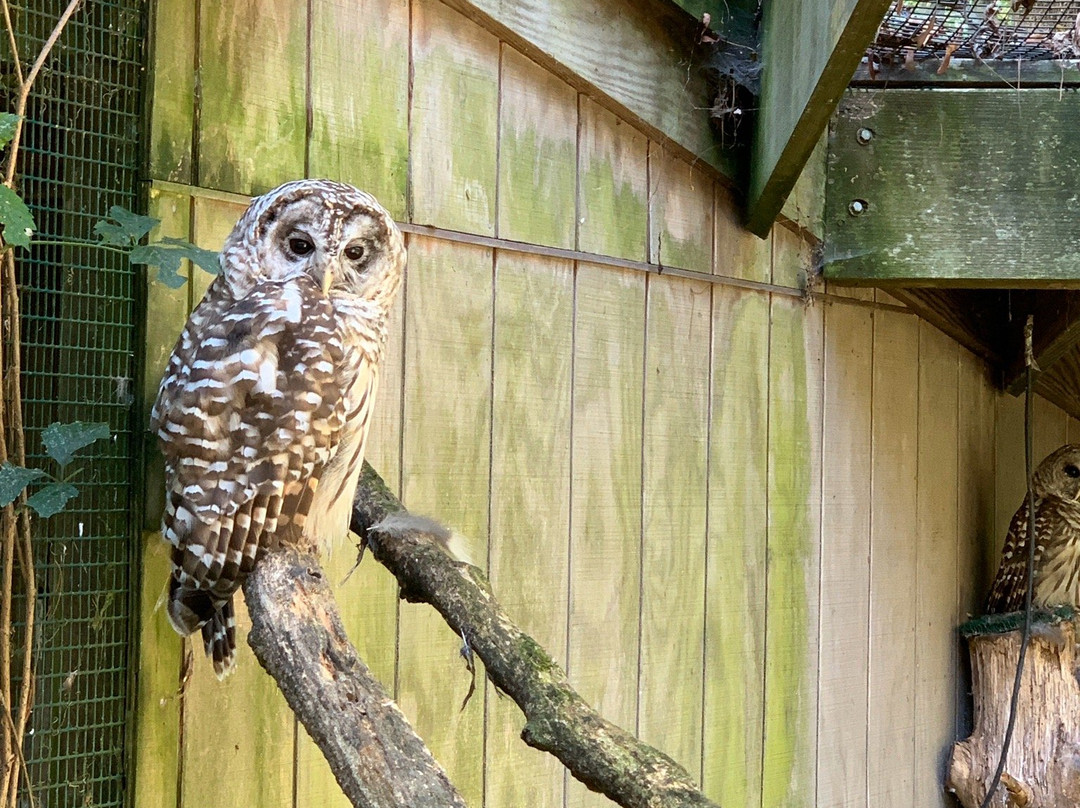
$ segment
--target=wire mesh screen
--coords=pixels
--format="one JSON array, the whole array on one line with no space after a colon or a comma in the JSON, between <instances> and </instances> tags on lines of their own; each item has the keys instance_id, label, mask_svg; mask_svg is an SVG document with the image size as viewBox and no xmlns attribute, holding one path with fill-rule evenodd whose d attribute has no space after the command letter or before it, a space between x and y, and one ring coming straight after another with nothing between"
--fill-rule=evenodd
<instances>
[{"instance_id":1,"label":"wire mesh screen","mask_svg":"<svg viewBox=\"0 0 1080 808\"><path fill-rule=\"evenodd\" d=\"M136 322L136 276L125 257L97 250L59 246L38 248L20 258L18 272L23 318L23 382L28 463L55 471L41 448L41 431L52 422L105 421L111 426L112 441L97 441L64 471L75 470L79 496L58 516L33 521L37 580L36 703L25 748L30 785L38 808L121 806L124 801L125 748L130 625L129 591L133 545L134 389ZM65 30L31 95L20 162L20 189L33 211L42 239L93 239L93 225L115 204L136 210L146 0L84 2ZM66 4L58 0L24 0L11 5L23 64L35 57ZM10 71L10 51L4 48L3 72Z\"/></svg>"},{"instance_id":2,"label":"wire mesh screen","mask_svg":"<svg viewBox=\"0 0 1080 808\"><path fill-rule=\"evenodd\" d=\"M1080 58L1080 0L907 0L896 0L882 22L870 54L883 64L897 64L931 58L964 58L980 60L1035 60Z\"/></svg>"}]
</instances>

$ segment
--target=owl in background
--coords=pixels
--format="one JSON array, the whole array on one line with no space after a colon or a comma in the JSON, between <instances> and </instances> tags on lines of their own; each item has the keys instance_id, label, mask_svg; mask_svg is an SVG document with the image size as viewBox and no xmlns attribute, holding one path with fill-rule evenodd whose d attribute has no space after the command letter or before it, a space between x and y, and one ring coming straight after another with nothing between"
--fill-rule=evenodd
<instances>
[{"instance_id":1,"label":"owl in background","mask_svg":"<svg viewBox=\"0 0 1080 808\"><path fill-rule=\"evenodd\" d=\"M1033 606L1040 608L1051 608L1064 605L1080 608L1080 444L1067 444L1053 452L1040 463L1033 476L1035 546L1033 588ZM1026 498L1012 519L1003 549L1000 565L986 602L986 612L991 614L1016 611L1024 608L1028 551L1029 508L1033 506Z\"/></svg>"},{"instance_id":2,"label":"owl in background","mask_svg":"<svg viewBox=\"0 0 1080 808\"><path fill-rule=\"evenodd\" d=\"M324 180L288 182L252 202L225 242L220 259L221 271L189 318L171 355L151 416L165 458L166 494L162 534L172 546L167 615L175 631L186 637L199 629L219 679L234 668L236 643L233 597L264 551L281 543L308 548L326 547L346 536L387 335L387 324L406 261L403 237L388 213L371 196L351 186Z\"/></svg>"}]
</instances>

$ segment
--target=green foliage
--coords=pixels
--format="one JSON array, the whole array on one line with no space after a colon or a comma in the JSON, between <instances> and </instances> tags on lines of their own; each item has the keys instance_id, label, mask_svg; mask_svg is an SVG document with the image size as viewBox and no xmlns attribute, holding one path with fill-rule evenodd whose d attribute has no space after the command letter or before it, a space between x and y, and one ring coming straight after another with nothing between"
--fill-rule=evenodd
<instances>
[{"instance_id":1,"label":"green foliage","mask_svg":"<svg viewBox=\"0 0 1080 808\"><path fill-rule=\"evenodd\" d=\"M6 462L0 465L0 507L5 507L16 499L23 490L31 483L46 476L46 472L40 469L25 468Z\"/></svg>"},{"instance_id":2,"label":"green foliage","mask_svg":"<svg viewBox=\"0 0 1080 808\"><path fill-rule=\"evenodd\" d=\"M156 226L161 223L158 219L133 213L120 206L114 205L109 209L108 218L98 221L94 227L94 231L100 238L102 244L120 247L133 247Z\"/></svg>"},{"instance_id":3,"label":"green foliage","mask_svg":"<svg viewBox=\"0 0 1080 808\"><path fill-rule=\"evenodd\" d=\"M0 185L0 225L3 229L3 237L6 242L12 245L27 248L30 243L30 238L37 227L28 208L16 192L6 186Z\"/></svg>"},{"instance_id":4,"label":"green foliage","mask_svg":"<svg viewBox=\"0 0 1080 808\"><path fill-rule=\"evenodd\" d=\"M0 114L0 148L4 147L10 142L14 135L20 116L13 113L4 112Z\"/></svg>"},{"instance_id":5,"label":"green foliage","mask_svg":"<svg viewBox=\"0 0 1080 808\"><path fill-rule=\"evenodd\" d=\"M85 422L78 421L69 423L53 423L43 431L42 438L47 452L62 468L73 459L75 452L99 439L110 437L110 430L108 424L100 422Z\"/></svg>"},{"instance_id":6,"label":"green foliage","mask_svg":"<svg viewBox=\"0 0 1080 808\"><path fill-rule=\"evenodd\" d=\"M171 288L179 288L186 282L186 278L179 274L181 263L185 258L212 274L217 274L219 270L218 253L197 247L184 240L167 237L158 242L134 247L129 255L133 264L144 264L159 267L158 280Z\"/></svg>"},{"instance_id":7,"label":"green foliage","mask_svg":"<svg viewBox=\"0 0 1080 808\"><path fill-rule=\"evenodd\" d=\"M79 491L75 486L66 482L52 482L42 488L32 496L27 499L27 504L32 508L42 517L46 518L54 515L62 510L68 501L78 495Z\"/></svg>"},{"instance_id":8,"label":"green foliage","mask_svg":"<svg viewBox=\"0 0 1080 808\"><path fill-rule=\"evenodd\" d=\"M5 507L13 502L30 485L38 481L49 480L43 486L26 500L26 504L42 517L47 518L61 511L70 500L78 495L78 488L67 479L59 479L41 469L26 468L6 462L0 465L0 507ZM108 424L100 422L73 422L68 424L53 423L43 431L42 436L46 451L61 469L71 462L76 452L101 438L108 438L111 434Z\"/></svg>"}]
</instances>

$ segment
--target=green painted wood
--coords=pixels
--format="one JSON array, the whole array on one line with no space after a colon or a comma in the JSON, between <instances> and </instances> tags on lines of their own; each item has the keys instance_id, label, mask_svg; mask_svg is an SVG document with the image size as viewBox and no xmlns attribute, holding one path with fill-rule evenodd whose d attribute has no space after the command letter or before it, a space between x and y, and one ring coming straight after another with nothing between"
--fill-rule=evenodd
<instances>
[{"instance_id":1,"label":"green painted wood","mask_svg":"<svg viewBox=\"0 0 1080 808\"><path fill-rule=\"evenodd\" d=\"M780 213L785 217L816 237L820 239L824 237L824 218L828 139L827 134L822 133L808 158L784 203Z\"/></svg>"},{"instance_id":2,"label":"green painted wood","mask_svg":"<svg viewBox=\"0 0 1080 808\"><path fill-rule=\"evenodd\" d=\"M765 593L766 582L768 366L769 296L728 287L715 287L712 317L713 339L713 378L709 478L709 535L707 567L703 760L703 787L708 796L729 808L759 808L761 792L765 646Z\"/></svg>"},{"instance_id":3,"label":"green painted wood","mask_svg":"<svg viewBox=\"0 0 1080 808\"><path fill-rule=\"evenodd\" d=\"M641 461L645 302L645 278L641 273L579 263L575 291L573 422L571 508L570 608L567 669L571 684L600 714L624 728L633 729L637 710L637 678L627 673L636 670L638 655L639 578L641 567ZM611 802L570 778L567 791L567 808L608 808Z\"/></svg>"},{"instance_id":4,"label":"green painted wood","mask_svg":"<svg viewBox=\"0 0 1080 808\"><path fill-rule=\"evenodd\" d=\"M496 167L499 77L499 41L491 34L437 0L419 0L413 6L413 69L411 167L413 221L459 231L495 235Z\"/></svg>"},{"instance_id":5,"label":"green painted wood","mask_svg":"<svg viewBox=\"0 0 1080 808\"><path fill-rule=\"evenodd\" d=\"M420 238L411 238L406 317L402 488L405 502L416 512L431 515L461 533L473 562L485 568L487 556L491 415L492 254L489 249ZM477 662L477 692L464 710L460 708L470 683L459 653L461 641L429 606L401 603L399 630L398 703L469 804L481 805L483 793L485 690L483 667Z\"/></svg>"},{"instance_id":6,"label":"green painted wood","mask_svg":"<svg viewBox=\"0 0 1080 808\"><path fill-rule=\"evenodd\" d=\"M305 176L306 97L305 92L307 16L306 5L288 0L239 0L229 3L202 4L199 43L200 112L198 138L198 184L215 189L253 195L267 191L284 181Z\"/></svg>"},{"instance_id":7,"label":"green painted wood","mask_svg":"<svg viewBox=\"0 0 1080 808\"><path fill-rule=\"evenodd\" d=\"M870 583L872 354L873 312L868 308L839 303L825 305L825 371L822 470L822 502L819 669L817 805L854 805L864 801L867 790L867 756Z\"/></svg>"},{"instance_id":8,"label":"green painted wood","mask_svg":"<svg viewBox=\"0 0 1080 808\"><path fill-rule=\"evenodd\" d=\"M311 90L312 128L308 146L310 176L325 177L351 183L373 194L396 219L406 219L406 191L408 171L409 0L327 0L312 4L311 33Z\"/></svg>"},{"instance_id":9,"label":"green painted wood","mask_svg":"<svg viewBox=\"0 0 1080 808\"><path fill-rule=\"evenodd\" d=\"M570 508L570 441L574 295L572 262L503 252L497 255L495 290L493 428L492 437L490 574L493 587L511 618L558 660L566 657ZM526 746L520 739L525 717L514 703L489 692L486 734L485 807L514 808L525 805L541 808L563 808L564 768L554 757ZM537 334L545 334L543 350L537 350Z\"/></svg>"},{"instance_id":10,"label":"green painted wood","mask_svg":"<svg viewBox=\"0 0 1080 808\"><path fill-rule=\"evenodd\" d=\"M908 90L881 92L850 90L842 104L831 140L826 220L826 278L856 283L890 283L932 285L1026 286L1078 280L1080 251L1080 201L1072 180L1080 169L1080 142L1068 134L1078 126L1076 90L1029 90L1019 94L1011 90ZM852 217L848 208L856 198L867 203L866 213ZM857 141L861 128L874 132L866 146Z\"/></svg>"},{"instance_id":11,"label":"green painted wood","mask_svg":"<svg viewBox=\"0 0 1080 808\"><path fill-rule=\"evenodd\" d=\"M181 640L171 627L159 606L170 571L169 548L157 531L142 533L141 585L138 598L139 618L139 635L134 716L136 741L132 750L134 774L133 804L150 808L176 808L180 753L180 699L178 693L181 662Z\"/></svg>"},{"instance_id":12,"label":"green painted wood","mask_svg":"<svg viewBox=\"0 0 1080 808\"><path fill-rule=\"evenodd\" d=\"M713 213L714 195L713 180L702 170L668 153L656 143L650 143L649 159L650 163L650 262L708 273L713 269Z\"/></svg>"},{"instance_id":13,"label":"green painted wood","mask_svg":"<svg viewBox=\"0 0 1080 808\"><path fill-rule=\"evenodd\" d=\"M801 289L805 287L812 262L812 250L809 244L797 234L785 228L776 227L772 236L772 284Z\"/></svg>"},{"instance_id":14,"label":"green painted wood","mask_svg":"<svg viewBox=\"0 0 1080 808\"><path fill-rule=\"evenodd\" d=\"M716 226L714 272L719 275L766 283L771 281L772 233L763 238L755 236L743 226L741 209L727 190L718 184L716 190L716 200L714 210L715 228Z\"/></svg>"},{"instance_id":15,"label":"green painted wood","mask_svg":"<svg viewBox=\"0 0 1080 808\"><path fill-rule=\"evenodd\" d=\"M871 40L891 0L834 0L811 3L769 3L763 8L761 52L764 60L761 92L753 139L748 199L748 227L758 235L765 236L790 193L827 124L862 55Z\"/></svg>"},{"instance_id":16,"label":"green painted wood","mask_svg":"<svg viewBox=\"0 0 1080 808\"><path fill-rule=\"evenodd\" d=\"M587 97L580 96L580 134L579 139L577 248L583 251L641 261L647 260L648 203L647 199L648 141L645 136Z\"/></svg>"},{"instance_id":17,"label":"green painted wood","mask_svg":"<svg viewBox=\"0 0 1080 808\"><path fill-rule=\"evenodd\" d=\"M190 311L189 289L185 286L174 290L159 282L157 268L148 268L147 275L145 334L141 399L143 405L142 424L148 427L150 409L156 399L159 384L172 351ZM162 224L150 234L151 241L169 236L186 239L190 238L190 197L151 190L149 196L148 214L161 220ZM144 474L144 530L158 531L164 504L164 463L155 438L151 436L145 441ZM186 278L190 275L191 265L185 261L179 273Z\"/></svg>"},{"instance_id":18,"label":"green painted wood","mask_svg":"<svg viewBox=\"0 0 1080 808\"><path fill-rule=\"evenodd\" d=\"M498 232L499 237L530 243L569 248L574 247L577 145L577 94L568 84L511 48L502 46L500 113Z\"/></svg>"},{"instance_id":19,"label":"green painted wood","mask_svg":"<svg viewBox=\"0 0 1080 808\"><path fill-rule=\"evenodd\" d=\"M149 169L151 178L186 183L192 182L192 153L195 100L195 63L196 5L187 0L160 0L154 4L153 18L155 46L152 51L150 99Z\"/></svg>"},{"instance_id":20,"label":"green painted wood","mask_svg":"<svg viewBox=\"0 0 1080 808\"><path fill-rule=\"evenodd\" d=\"M913 589L916 602L915 690L914 694L915 758L914 794L910 804L944 808L948 804L942 787L941 754L955 738L956 694L953 681L960 661L956 636L958 592L958 497L962 495L958 488L958 345L926 322L921 322L919 344L917 507L917 574Z\"/></svg>"},{"instance_id":21,"label":"green painted wood","mask_svg":"<svg viewBox=\"0 0 1080 808\"><path fill-rule=\"evenodd\" d=\"M451 0L450 4L495 31L506 42L542 64L564 80L593 97L652 137L682 149L685 153L734 176L734 171L711 129L708 112L712 102L701 71L687 71L684 59L692 50L699 25L682 10L664 0Z\"/></svg>"},{"instance_id":22,"label":"green painted wood","mask_svg":"<svg viewBox=\"0 0 1080 808\"><path fill-rule=\"evenodd\" d=\"M916 524L917 490L919 319L909 314L892 311L875 311L873 336L872 471L870 545L870 609L868 687L873 696L869 701L866 742L867 805L876 808L911 808L915 776L915 705L916 604L911 592L918 570Z\"/></svg>"},{"instance_id":23,"label":"green painted wood","mask_svg":"<svg viewBox=\"0 0 1080 808\"><path fill-rule=\"evenodd\" d=\"M706 550L706 503L711 289L707 284L670 277L648 277L643 447L643 508L640 690L638 733L643 740L669 754L696 778L700 777L703 684L704 602Z\"/></svg>"},{"instance_id":24,"label":"green painted wood","mask_svg":"<svg viewBox=\"0 0 1080 808\"><path fill-rule=\"evenodd\" d=\"M769 388L768 552L762 804L764 808L814 806L818 669L818 585L820 569L822 366L822 308L806 308L800 300L777 295L771 301Z\"/></svg>"}]
</instances>

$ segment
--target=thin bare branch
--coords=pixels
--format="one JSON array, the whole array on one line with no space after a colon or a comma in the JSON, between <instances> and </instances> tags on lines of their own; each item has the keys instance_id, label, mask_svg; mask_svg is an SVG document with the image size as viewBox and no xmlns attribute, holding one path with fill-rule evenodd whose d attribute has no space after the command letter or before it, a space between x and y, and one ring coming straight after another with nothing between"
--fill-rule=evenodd
<instances>
[{"instance_id":1,"label":"thin bare branch","mask_svg":"<svg viewBox=\"0 0 1080 808\"><path fill-rule=\"evenodd\" d=\"M24 82L24 78L12 20L9 5L7 0L0 0L0 9L2 9L4 20L16 76L17 83L21 86Z\"/></svg>"}]
</instances>

